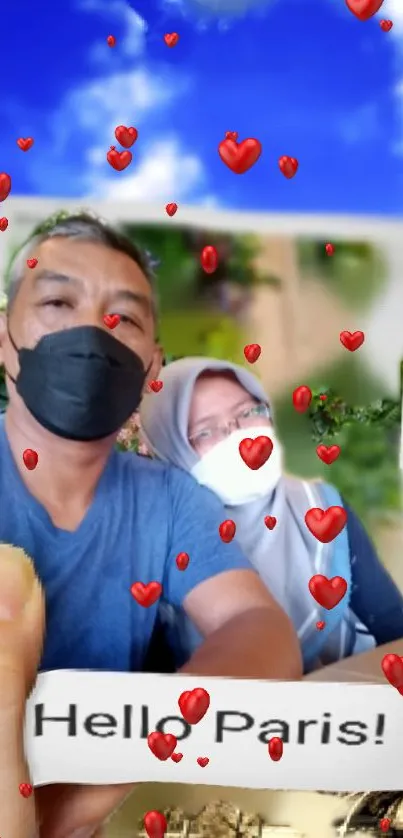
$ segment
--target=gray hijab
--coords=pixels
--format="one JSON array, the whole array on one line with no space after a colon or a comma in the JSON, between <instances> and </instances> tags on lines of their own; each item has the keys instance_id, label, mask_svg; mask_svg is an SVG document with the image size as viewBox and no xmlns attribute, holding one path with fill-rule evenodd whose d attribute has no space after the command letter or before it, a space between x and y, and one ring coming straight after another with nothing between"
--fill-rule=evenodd
<instances>
[{"instance_id":1,"label":"gray hijab","mask_svg":"<svg viewBox=\"0 0 403 838\"><path fill-rule=\"evenodd\" d=\"M342 503L335 489L328 487L335 495L327 504L318 482L309 482L283 475L271 496L228 509L228 515L237 525L237 539L244 553L278 602L288 614L298 633L307 670L316 665L319 659L322 664L336 660L352 652L355 643L354 618L344 602L330 612L325 612L315 603L309 591L308 583L312 575L319 573L330 577L337 574L332 572L336 544L341 536L329 545L319 543L307 528L304 517L310 507L324 508ZM204 372L233 373L246 391L259 401L269 404L268 397L257 377L244 368L226 361L200 357L189 357L175 361L163 368L159 378L164 384L158 394L151 393L144 396L140 411L142 433L147 446L157 458L190 472L199 459L188 440L188 421L194 386L199 376ZM275 528L269 531L263 520L268 514L278 519ZM319 632L316 623L323 620L328 624L328 631ZM345 536L345 550L349 551Z\"/></svg>"}]
</instances>

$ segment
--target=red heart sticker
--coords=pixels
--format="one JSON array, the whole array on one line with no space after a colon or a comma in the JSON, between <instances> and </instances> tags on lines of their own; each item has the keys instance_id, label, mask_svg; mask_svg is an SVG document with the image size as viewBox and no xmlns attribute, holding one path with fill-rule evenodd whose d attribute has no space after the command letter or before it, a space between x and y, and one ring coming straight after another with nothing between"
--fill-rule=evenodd
<instances>
[{"instance_id":1,"label":"red heart sticker","mask_svg":"<svg viewBox=\"0 0 403 838\"><path fill-rule=\"evenodd\" d=\"M132 153L129 151L118 152L112 145L106 155L108 163L117 171L122 171L128 167L132 160Z\"/></svg>"},{"instance_id":2,"label":"red heart sticker","mask_svg":"<svg viewBox=\"0 0 403 838\"><path fill-rule=\"evenodd\" d=\"M332 610L342 600L346 593L348 585L345 579L339 576L334 577L330 579L318 573L310 579L308 585L311 594L315 600L319 605L327 610Z\"/></svg>"},{"instance_id":3,"label":"red heart sticker","mask_svg":"<svg viewBox=\"0 0 403 838\"><path fill-rule=\"evenodd\" d=\"M384 0L345 0L348 9L361 21L366 21L375 15L379 10L383 4Z\"/></svg>"},{"instance_id":4,"label":"red heart sticker","mask_svg":"<svg viewBox=\"0 0 403 838\"><path fill-rule=\"evenodd\" d=\"M322 631L325 627L326 624L325 621L318 621L316 624L316 626L317 630Z\"/></svg>"},{"instance_id":5,"label":"red heart sticker","mask_svg":"<svg viewBox=\"0 0 403 838\"><path fill-rule=\"evenodd\" d=\"M182 571L186 570L189 564L190 559L189 555L185 552L182 552L177 555L176 559L176 563L177 567L180 571Z\"/></svg>"},{"instance_id":6,"label":"red heart sticker","mask_svg":"<svg viewBox=\"0 0 403 838\"><path fill-rule=\"evenodd\" d=\"M168 826L165 816L160 811L152 810L145 814L143 822L145 831L146 831L148 838L163 838L167 830Z\"/></svg>"},{"instance_id":7,"label":"red heart sticker","mask_svg":"<svg viewBox=\"0 0 403 838\"><path fill-rule=\"evenodd\" d=\"M380 28L385 32L389 32L393 27L393 21L391 20L384 19L380 21Z\"/></svg>"},{"instance_id":8,"label":"red heart sticker","mask_svg":"<svg viewBox=\"0 0 403 838\"><path fill-rule=\"evenodd\" d=\"M397 689L401 689L403 686L403 657L395 654L386 654L382 659L381 666L385 676L391 685Z\"/></svg>"},{"instance_id":9,"label":"red heart sticker","mask_svg":"<svg viewBox=\"0 0 403 838\"><path fill-rule=\"evenodd\" d=\"M172 33L166 33L164 36L164 40L166 45L171 48L175 46L178 43L179 39L179 35L176 31Z\"/></svg>"},{"instance_id":10,"label":"red heart sticker","mask_svg":"<svg viewBox=\"0 0 403 838\"><path fill-rule=\"evenodd\" d=\"M210 274L214 273L218 266L218 254L216 248L213 246L209 245L204 247L201 253L200 258L201 265L206 274Z\"/></svg>"},{"instance_id":11,"label":"red heart sticker","mask_svg":"<svg viewBox=\"0 0 403 838\"><path fill-rule=\"evenodd\" d=\"M183 754L178 752L179 753L173 753L171 756L172 761L175 763L179 763L182 759L183 758Z\"/></svg>"},{"instance_id":12,"label":"red heart sticker","mask_svg":"<svg viewBox=\"0 0 403 838\"><path fill-rule=\"evenodd\" d=\"M103 318L104 323L108 328L112 330L113 329L120 323L120 319L121 319L119 314L106 314Z\"/></svg>"},{"instance_id":13,"label":"red heart sticker","mask_svg":"<svg viewBox=\"0 0 403 838\"><path fill-rule=\"evenodd\" d=\"M233 539L235 535L236 531L236 525L234 521L229 518L220 524L219 529L219 533L222 540L226 543L230 543Z\"/></svg>"},{"instance_id":14,"label":"red heart sticker","mask_svg":"<svg viewBox=\"0 0 403 838\"><path fill-rule=\"evenodd\" d=\"M353 352L359 349L364 342L365 336L362 331L348 332L350 331L342 331L340 334L340 341L342 344L348 351Z\"/></svg>"},{"instance_id":15,"label":"red heart sticker","mask_svg":"<svg viewBox=\"0 0 403 838\"><path fill-rule=\"evenodd\" d=\"M241 441L239 445L239 451L242 458L246 465L252 470L257 470L263 466L270 457L273 450L273 444L270 438L262 435L254 439L247 438Z\"/></svg>"},{"instance_id":16,"label":"red heart sticker","mask_svg":"<svg viewBox=\"0 0 403 838\"><path fill-rule=\"evenodd\" d=\"M283 754L283 740L279 737L272 737L268 742L268 754L272 761L278 761L282 758Z\"/></svg>"},{"instance_id":17,"label":"red heart sticker","mask_svg":"<svg viewBox=\"0 0 403 838\"><path fill-rule=\"evenodd\" d=\"M244 174L254 166L261 155L262 151L261 143L256 138L248 138L239 143L230 138L226 138L219 144L218 149L220 157L224 164L236 174Z\"/></svg>"},{"instance_id":18,"label":"red heart sticker","mask_svg":"<svg viewBox=\"0 0 403 838\"><path fill-rule=\"evenodd\" d=\"M301 385L294 390L292 397L294 409L299 413L303 413L307 411L311 403L312 399L312 392L310 388L305 385Z\"/></svg>"},{"instance_id":19,"label":"red heart sticker","mask_svg":"<svg viewBox=\"0 0 403 838\"><path fill-rule=\"evenodd\" d=\"M108 35L106 40L109 47L114 47L116 44L116 40L115 36L111 35Z\"/></svg>"},{"instance_id":20,"label":"red heart sticker","mask_svg":"<svg viewBox=\"0 0 403 838\"><path fill-rule=\"evenodd\" d=\"M29 798L32 795L33 791L33 787L31 784L27 783L21 783L19 786L19 791L21 795L25 798Z\"/></svg>"},{"instance_id":21,"label":"red heart sticker","mask_svg":"<svg viewBox=\"0 0 403 838\"><path fill-rule=\"evenodd\" d=\"M386 817L381 819L379 823L379 827L381 832L386 833L389 831L391 824L391 819L390 819Z\"/></svg>"},{"instance_id":22,"label":"red heart sticker","mask_svg":"<svg viewBox=\"0 0 403 838\"><path fill-rule=\"evenodd\" d=\"M247 361L252 364L256 362L260 356L262 350L260 344L252 344L244 346L244 355Z\"/></svg>"},{"instance_id":23,"label":"red heart sticker","mask_svg":"<svg viewBox=\"0 0 403 838\"><path fill-rule=\"evenodd\" d=\"M126 126L121 125L116 127L115 132L115 138L124 148L128 149L134 144L138 137L138 132L136 128L132 127L127 128Z\"/></svg>"},{"instance_id":24,"label":"red heart sticker","mask_svg":"<svg viewBox=\"0 0 403 838\"><path fill-rule=\"evenodd\" d=\"M178 205L177 204L172 202L173 203L168 203L165 208L166 212L168 216L173 217L176 213L178 209Z\"/></svg>"},{"instance_id":25,"label":"red heart sticker","mask_svg":"<svg viewBox=\"0 0 403 838\"><path fill-rule=\"evenodd\" d=\"M305 523L312 534L322 543L329 543L337 537L346 525L347 521L347 512L342 506L333 506L325 510L318 508L312 508L308 510L305 516Z\"/></svg>"},{"instance_id":26,"label":"red heart sticker","mask_svg":"<svg viewBox=\"0 0 403 838\"><path fill-rule=\"evenodd\" d=\"M163 382L160 380L151 380L149 383L149 387L153 392L157 393L161 390L163 386Z\"/></svg>"},{"instance_id":27,"label":"red heart sticker","mask_svg":"<svg viewBox=\"0 0 403 838\"><path fill-rule=\"evenodd\" d=\"M20 138L17 140L17 144L20 149L25 152L29 150L33 146L34 142L34 140L31 136L27 138Z\"/></svg>"},{"instance_id":28,"label":"red heart sticker","mask_svg":"<svg viewBox=\"0 0 403 838\"><path fill-rule=\"evenodd\" d=\"M177 740L175 736L170 734L166 734L156 731L149 734L147 738L148 745L153 754L161 761L165 761L171 757L175 750L177 744Z\"/></svg>"},{"instance_id":29,"label":"red heart sticker","mask_svg":"<svg viewBox=\"0 0 403 838\"><path fill-rule=\"evenodd\" d=\"M318 456L325 464L329 465L336 461L339 456L341 452L340 446L336 445L326 446L321 444L317 446L316 451Z\"/></svg>"},{"instance_id":30,"label":"red heart sticker","mask_svg":"<svg viewBox=\"0 0 403 838\"><path fill-rule=\"evenodd\" d=\"M6 217L2 217L1 219L0 217L0 231L4 232L7 228L9 223L7 218Z\"/></svg>"},{"instance_id":31,"label":"red heart sticker","mask_svg":"<svg viewBox=\"0 0 403 838\"><path fill-rule=\"evenodd\" d=\"M205 757L198 757L197 760L198 765L203 768L207 766L209 762L209 758Z\"/></svg>"},{"instance_id":32,"label":"red heart sticker","mask_svg":"<svg viewBox=\"0 0 403 838\"><path fill-rule=\"evenodd\" d=\"M274 529L277 523L277 518L273 516L266 516L264 519L265 526L270 530Z\"/></svg>"},{"instance_id":33,"label":"red heart sticker","mask_svg":"<svg viewBox=\"0 0 403 838\"><path fill-rule=\"evenodd\" d=\"M279 159L278 163L280 170L284 176L288 179L290 179L294 177L298 169L299 164L297 159L286 155L282 155Z\"/></svg>"},{"instance_id":34,"label":"red heart sticker","mask_svg":"<svg viewBox=\"0 0 403 838\"><path fill-rule=\"evenodd\" d=\"M23 453L23 461L25 465L28 470L34 470L38 463L38 455L36 451L32 449L25 449Z\"/></svg>"},{"instance_id":35,"label":"red heart sticker","mask_svg":"<svg viewBox=\"0 0 403 838\"><path fill-rule=\"evenodd\" d=\"M2 172L0 175L0 202L3 202L8 196L11 190L12 183L11 178L8 174Z\"/></svg>"},{"instance_id":36,"label":"red heart sticker","mask_svg":"<svg viewBox=\"0 0 403 838\"><path fill-rule=\"evenodd\" d=\"M34 258L32 258L27 260L27 264L28 268L33 269L37 266L38 262L38 260Z\"/></svg>"},{"instance_id":37,"label":"red heart sticker","mask_svg":"<svg viewBox=\"0 0 403 838\"><path fill-rule=\"evenodd\" d=\"M130 591L133 597L137 602L137 603L146 608L150 607L155 604L162 594L162 585L156 581L152 581L145 585L141 582L136 582L132 584Z\"/></svg>"},{"instance_id":38,"label":"red heart sticker","mask_svg":"<svg viewBox=\"0 0 403 838\"><path fill-rule=\"evenodd\" d=\"M210 704L210 697L207 691L202 688L196 688L191 691L186 691L181 694L178 700L178 704L183 717L188 724L193 725L198 724L206 714Z\"/></svg>"}]
</instances>

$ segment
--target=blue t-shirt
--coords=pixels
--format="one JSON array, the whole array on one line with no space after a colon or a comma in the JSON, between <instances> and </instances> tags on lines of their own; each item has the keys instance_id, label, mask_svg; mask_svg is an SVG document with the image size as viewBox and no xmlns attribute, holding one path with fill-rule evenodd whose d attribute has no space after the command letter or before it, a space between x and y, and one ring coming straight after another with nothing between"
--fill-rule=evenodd
<instances>
[{"instance_id":1,"label":"blue t-shirt","mask_svg":"<svg viewBox=\"0 0 403 838\"><path fill-rule=\"evenodd\" d=\"M154 628L159 604L146 608L136 602L130 592L131 583L157 581L163 585L162 600L180 609L187 594L200 583L224 571L252 568L235 542L226 545L219 537L219 525L227 516L219 501L182 471L141 456L113 451L97 487L93 502L81 524L74 533L55 528L45 508L29 493L19 474L10 449L4 427L4 417L0 417L0 542L20 547L32 558L46 594L47 630L41 669L87 669L117 671L139 671L143 669ZM180 552L189 553L190 561L186 571L178 570L175 559Z\"/></svg>"}]
</instances>

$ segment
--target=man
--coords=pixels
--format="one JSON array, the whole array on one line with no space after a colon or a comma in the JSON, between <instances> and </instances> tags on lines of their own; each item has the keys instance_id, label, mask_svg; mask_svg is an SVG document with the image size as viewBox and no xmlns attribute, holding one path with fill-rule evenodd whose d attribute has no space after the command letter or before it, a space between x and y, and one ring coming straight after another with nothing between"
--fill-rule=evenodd
<instances>
[{"instance_id":1,"label":"man","mask_svg":"<svg viewBox=\"0 0 403 838\"><path fill-rule=\"evenodd\" d=\"M184 609L206 640L186 669L200 673L237 676L293 678L301 674L297 641L287 619L234 544L223 544L217 530L225 515L219 502L182 472L146 459L114 451L117 432L138 406L147 380L158 378L162 357L156 338L156 306L150 269L143 255L129 241L91 215L81 214L47 222L16 258L10 276L8 310L0 332L0 361L5 369L10 402L0 432L0 541L22 547L33 560L46 594L47 626L42 669L77 668L141 672L154 628L159 604L144 608L129 594L132 583L161 583L161 600ZM179 572L174 558L181 552L190 554L188 570ZM36 468L27 468L23 458L27 449L39 456ZM119 315L117 325L109 320L110 315Z\"/></svg>"},{"instance_id":2,"label":"man","mask_svg":"<svg viewBox=\"0 0 403 838\"><path fill-rule=\"evenodd\" d=\"M138 406L147 381L158 377L162 352L155 339L156 309L151 273L145 259L129 241L89 215L75 215L45 226L25 247L11 268L8 311L0 326L0 361L6 372L9 401L4 421L0 421L0 543L22 547L32 558L45 593L47 626L41 669L74 668L139 671L143 666L154 628L158 604L146 608L134 600L129 590L134 582L162 584L162 599L184 610L205 638L203 643L182 671L202 675L287 679L298 679L302 672L298 642L289 621L234 544L223 544L217 532L225 513L213 495L178 470L131 454L117 454L114 441L120 428ZM22 703L40 656L42 637L39 586L30 587L36 603L23 613L24 631L18 621L9 626L10 612L20 609L24 577L33 575L19 551L6 555L0 547L0 740L4 758L1 803L8 806L0 827L11 838L30 838L21 811L32 817L32 808L11 805L17 796L9 790L21 775ZM128 787L40 790L41 838L70 838L76 829L88 829L82 835L92 835L96 827L129 791ZM174 559L183 550L191 556L187 571L179 571ZM29 448L39 456L36 468L27 469L23 455ZM119 314L119 321L112 333L105 316ZM13 779L5 782L7 769Z\"/></svg>"}]
</instances>

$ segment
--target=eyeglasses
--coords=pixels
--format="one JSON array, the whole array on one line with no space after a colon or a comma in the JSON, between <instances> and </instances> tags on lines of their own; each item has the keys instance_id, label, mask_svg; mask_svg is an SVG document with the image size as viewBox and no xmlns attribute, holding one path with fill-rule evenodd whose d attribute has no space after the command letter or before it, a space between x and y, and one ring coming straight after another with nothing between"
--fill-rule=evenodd
<instances>
[{"instance_id":1,"label":"eyeglasses","mask_svg":"<svg viewBox=\"0 0 403 838\"><path fill-rule=\"evenodd\" d=\"M196 433L189 436L189 441L194 448L198 450L211 447L225 439L231 432L235 428L241 429L260 424L262 419L270 421L270 410L268 405L262 403L244 409L224 425L206 428Z\"/></svg>"}]
</instances>

